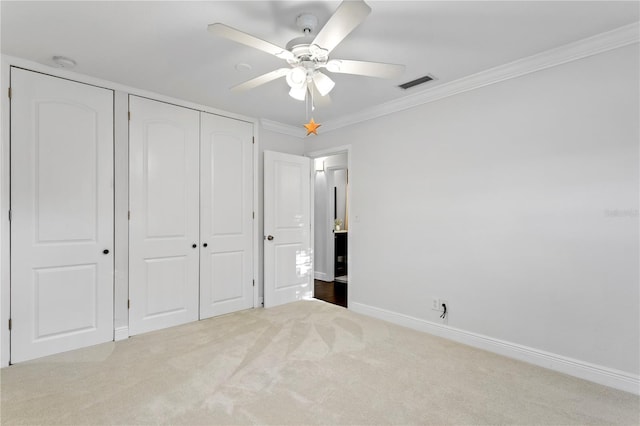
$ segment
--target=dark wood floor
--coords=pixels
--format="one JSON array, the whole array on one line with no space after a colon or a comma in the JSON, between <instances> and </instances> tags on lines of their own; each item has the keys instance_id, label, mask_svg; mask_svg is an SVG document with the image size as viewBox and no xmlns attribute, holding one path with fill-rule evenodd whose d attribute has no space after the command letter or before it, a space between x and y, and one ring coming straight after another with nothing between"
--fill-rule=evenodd
<instances>
[{"instance_id":1,"label":"dark wood floor","mask_svg":"<svg viewBox=\"0 0 640 426\"><path fill-rule=\"evenodd\" d=\"M347 283L329 282L314 280L315 288L315 298L347 308Z\"/></svg>"}]
</instances>

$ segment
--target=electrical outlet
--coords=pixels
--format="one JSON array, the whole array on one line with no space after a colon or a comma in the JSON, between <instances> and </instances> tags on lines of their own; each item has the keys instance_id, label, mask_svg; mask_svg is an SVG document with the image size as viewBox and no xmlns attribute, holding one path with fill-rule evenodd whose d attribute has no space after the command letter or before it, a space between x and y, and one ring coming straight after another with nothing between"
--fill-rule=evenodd
<instances>
[{"instance_id":1,"label":"electrical outlet","mask_svg":"<svg viewBox=\"0 0 640 426\"><path fill-rule=\"evenodd\" d=\"M431 306L432 310L441 311L442 309L438 298L433 298L432 301Z\"/></svg>"},{"instance_id":2,"label":"electrical outlet","mask_svg":"<svg viewBox=\"0 0 640 426\"><path fill-rule=\"evenodd\" d=\"M440 317L442 321L443 324L448 325L448 322L450 314L450 306L448 301L443 299L439 299L440 311L442 313ZM446 305L446 309L445 311L445 307Z\"/></svg>"}]
</instances>

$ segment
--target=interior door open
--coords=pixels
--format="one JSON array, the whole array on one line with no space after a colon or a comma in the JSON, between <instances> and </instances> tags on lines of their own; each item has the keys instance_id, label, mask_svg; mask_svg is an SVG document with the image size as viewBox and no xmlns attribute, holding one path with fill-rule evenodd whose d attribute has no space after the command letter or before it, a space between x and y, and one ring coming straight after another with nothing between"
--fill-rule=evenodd
<instances>
[{"instance_id":1,"label":"interior door open","mask_svg":"<svg viewBox=\"0 0 640 426\"><path fill-rule=\"evenodd\" d=\"M313 298L313 256L311 242L311 191L310 158L268 151L264 151L264 307L276 306L305 298Z\"/></svg>"}]
</instances>

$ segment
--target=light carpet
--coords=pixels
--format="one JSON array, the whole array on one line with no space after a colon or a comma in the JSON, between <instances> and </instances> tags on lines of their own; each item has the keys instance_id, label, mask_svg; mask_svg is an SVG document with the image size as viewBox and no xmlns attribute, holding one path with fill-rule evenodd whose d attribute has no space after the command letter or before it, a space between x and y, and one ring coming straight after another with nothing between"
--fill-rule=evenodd
<instances>
[{"instance_id":1,"label":"light carpet","mask_svg":"<svg viewBox=\"0 0 640 426\"><path fill-rule=\"evenodd\" d=\"M637 396L374 319L319 301L302 301L274 308L245 311L138 336L120 342L109 343L15 365L1 370L1 424L362 424L640 424L640 400Z\"/></svg>"}]
</instances>

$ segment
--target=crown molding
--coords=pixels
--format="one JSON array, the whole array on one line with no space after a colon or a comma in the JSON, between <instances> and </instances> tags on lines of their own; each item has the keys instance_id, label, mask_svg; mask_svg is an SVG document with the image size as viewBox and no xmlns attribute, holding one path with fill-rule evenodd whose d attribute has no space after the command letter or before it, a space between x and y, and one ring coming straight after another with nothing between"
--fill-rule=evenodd
<instances>
[{"instance_id":1,"label":"crown molding","mask_svg":"<svg viewBox=\"0 0 640 426\"><path fill-rule=\"evenodd\" d=\"M260 123L263 129L287 135L295 137L302 139L306 136L302 128L279 122L262 118L260 119Z\"/></svg>"},{"instance_id":2,"label":"crown molding","mask_svg":"<svg viewBox=\"0 0 640 426\"><path fill-rule=\"evenodd\" d=\"M427 89L417 93L407 96L366 109L360 112L323 123L323 133L411 108L464 92L472 90L531 73L632 44L640 42L640 23L636 22L619 28L568 44L465 77Z\"/></svg>"},{"instance_id":3,"label":"crown molding","mask_svg":"<svg viewBox=\"0 0 640 426\"><path fill-rule=\"evenodd\" d=\"M436 101L451 96L552 67L629 45L640 41L640 23L636 22L619 28L571 43L462 78L435 86L398 99L365 109L357 113L324 122L322 130L324 134L334 130ZM295 127L268 120L261 120L264 126L268 121L268 129L302 138L305 134Z\"/></svg>"}]
</instances>

